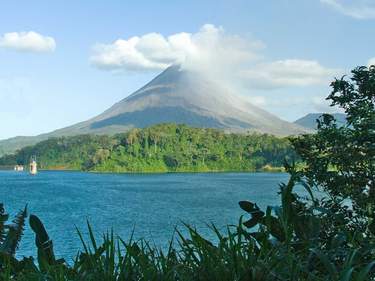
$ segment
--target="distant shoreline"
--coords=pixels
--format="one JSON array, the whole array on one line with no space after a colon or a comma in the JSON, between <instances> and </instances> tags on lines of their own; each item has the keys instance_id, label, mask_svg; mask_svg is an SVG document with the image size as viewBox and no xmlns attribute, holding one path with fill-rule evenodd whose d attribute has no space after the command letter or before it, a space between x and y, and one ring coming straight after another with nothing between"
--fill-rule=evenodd
<instances>
[{"instance_id":1,"label":"distant shoreline","mask_svg":"<svg viewBox=\"0 0 375 281\"><path fill-rule=\"evenodd\" d=\"M285 169L282 167L272 167L270 168L261 169L253 170L208 170L196 171L192 170L170 171L112 171L110 170L106 171L86 170L66 168L67 169L59 168L49 168L39 169L40 172L47 171L75 172L82 172L98 174L175 174L179 173L184 174L184 173L188 174L189 173L193 174L214 173L219 173L217 174L224 173L284 173ZM13 168L9 167L9 168L0 167L0 171L13 171ZM19 173L28 173L28 171L18 172Z\"/></svg>"}]
</instances>

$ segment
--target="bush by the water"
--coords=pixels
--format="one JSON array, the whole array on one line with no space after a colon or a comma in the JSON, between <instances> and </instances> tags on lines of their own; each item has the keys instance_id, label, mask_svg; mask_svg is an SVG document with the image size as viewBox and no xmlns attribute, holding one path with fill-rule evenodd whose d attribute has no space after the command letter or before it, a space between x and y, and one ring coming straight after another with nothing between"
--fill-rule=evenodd
<instances>
[{"instance_id":1,"label":"bush by the water","mask_svg":"<svg viewBox=\"0 0 375 281\"><path fill-rule=\"evenodd\" d=\"M30 225L36 235L37 262L32 258L16 259L14 255L25 224L26 210L20 211L12 224L5 224L8 218L2 207L0 214L0 280L111 280L115 281L136 280L179 280L183 281L204 280L220 281L301 280L327 281L332 280L375 280L375 180L375 67L354 69L351 80L340 79L332 83L333 91L328 98L335 105L341 106L347 115L348 123L345 127L338 127L330 115L325 115L320 119L317 134L292 138L292 145L305 163L302 169L286 163L285 168L290 175L288 183L280 184L280 205L261 210L254 202L246 201L238 202L248 217L241 217L238 224L221 231L212 226L212 231L217 235L217 242L208 241L193 228L187 225L187 237L177 230L168 250L163 251L145 241L125 241L111 233L104 235L101 241L97 241L91 228L88 224L89 242L78 232L83 248L71 265L55 258L52 242L37 216L30 216ZM305 189L308 196L300 197L296 188ZM325 195L316 197L315 190L323 191Z\"/></svg>"}]
</instances>

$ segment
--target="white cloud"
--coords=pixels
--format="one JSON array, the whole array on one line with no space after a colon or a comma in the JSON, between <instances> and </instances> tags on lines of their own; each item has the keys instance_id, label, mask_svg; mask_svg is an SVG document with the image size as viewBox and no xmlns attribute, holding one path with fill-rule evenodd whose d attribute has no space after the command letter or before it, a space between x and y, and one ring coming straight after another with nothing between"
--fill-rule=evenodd
<instances>
[{"instance_id":1,"label":"white cloud","mask_svg":"<svg viewBox=\"0 0 375 281\"><path fill-rule=\"evenodd\" d=\"M52 52L56 49L56 44L54 38L42 35L33 31L27 32L16 32L6 33L2 36L0 36L0 47L14 50L18 51L29 52L36 52L41 53L48 52Z\"/></svg>"},{"instance_id":2,"label":"white cloud","mask_svg":"<svg viewBox=\"0 0 375 281\"><path fill-rule=\"evenodd\" d=\"M240 76L250 84L253 88L263 88L268 89L292 86L308 86L313 85L326 84L337 74L341 72L339 69L332 69L324 67L316 61L293 59L288 59L286 60L282 60L266 63L260 63L251 69L247 69L241 72Z\"/></svg>"},{"instance_id":3,"label":"white cloud","mask_svg":"<svg viewBox=\"0 0 375 281\"><path fill-rule=\"evenodd\" d=\"M371 0L320 0L320 2L326 4L330 6L334 9L343 14L357 19L374 19L375 17L375 1Z\"/></svg>"},{"instance_id":4,"label":"white cloud","mask_svg":"<svg viewBox=\"0 0 375 281\"><path fill-rule=\"evenodd\" d=\"M344 109L340 108L342 107L335 106L331 106L331 102L330 100L326 100L326 97L324 96L316 96L311 98L311 104L313 105L313 109L317 112L331 113L335 113L339 112L340 113L344 113Z\"/></svg>"},{"instance_id":5,"label":"white cloud","mask_svg":"<svg viewBox=\"0 0 375 281\"><path fill-rule=\"evenodd\" d=\"M90 59L91 63L97 67L103 69L113 70L114 69L124 69L130 71L153 70L162 70L175 63L182 63L190 52L194 52L194 47L191 41L191 34L185 33L179 33L166 38L162 35L158 33L150 33L140 37L136 36L126 40L122 39L117 40L111 44L97 44L94 48L94 54Z\"/></svg>"},{"instance_id":6,"label":"white cloud","mask_svg":"<svg viewBox=\"0 0 375 281\"><path fill-rule=\"evenodd\" d=\"M131 71L150 70L162 70L173 64L183 64L184 67L192 67L196 64L203 66L214 62L218 59L227 63L231 64L254 59L257 55L254 50L263 47L262 43L258 41L248 41L236 36L231 36L225 33L221 27L215 27L214 25L206 24L195 34L183 32L178 33L165 37L158 33L150 33L139 37L135 36L128 39L119 39L110 44L96 44L93 49L94 53L90 59L91 63L98 68L111 70L118 69Z\"/></svg>"},{"instance_id":7,"label":"white cloud","mask_svg":"<svg viewBox=\"0 0 375 281\"><path fill-rule=\"evenodd\" d=\"M158 33L150 33L139 37L135 36L128 39L119 39L110 44L98 44L94 46L90 61L95 67L105 70L136 71L162 70L173 64L180 64L183 69L195 70L214 78L227 85L238 86L244 85L248 88L266 89L293 86L306 86L327 83L339 70L327 68L312 60L288 59L269 62L262 54L265 44L261 41L229 34L222 28L206 23L197 33L190 33L182 32L166 37Z\"/></svg>"},{"instance_id":8,"label":"white cloud","mask_svg":"<svg viewBox=\"0 0 375 281\"><path fill-rule=\"evenodd\" d=\"M316 112L320 112L329 113L335 112L338 110L335 108L330 106L330 102L326 100L326 97L324 96L317 96L312 98L311 102Z\"/></svg>"},{"instance_id":9,"label":"white cloud","mask_svg":"<svg viewBox=\"0 0 375 281\"><path fill-rule=\"evenodd\" d=\"M373 58L371 58L368 62L368 66L375 65L375 57Z\"/></svg>"},{"instance_id":10,"label":"white cloud","mask_svg":"<svg viewBox=\"0 0 375 281\"><path fill-rule=\"evenodd\" d=\"M255 105L260 107L264 106L268 103L270 102L263 96L251 96L249 97L248 98L249 102Z\"/></svg>"}]
</instances>

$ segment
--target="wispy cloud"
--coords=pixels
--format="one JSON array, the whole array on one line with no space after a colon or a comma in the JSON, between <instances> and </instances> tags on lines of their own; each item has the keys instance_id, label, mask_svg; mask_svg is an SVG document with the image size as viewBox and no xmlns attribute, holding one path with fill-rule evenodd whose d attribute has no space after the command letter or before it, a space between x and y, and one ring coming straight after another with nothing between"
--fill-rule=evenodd
<instances>
[{"instance_id":1,"label":"wispy cloud","mask_svg":"<svg viewBox=\"0 0 375 281\"><path fill-rule=\"evenodd\" d=\"M322 66L319 62L311 60L293 59L287 59L271 62L261 63L250 69L243 70L240 75L244 79L254 88L267 89L288 87L291 86L308 86L313 85L326 84L337 74L342 70L338 69L329 68Z\"/></svg>"},{"instance_id":2,"label":"wispy cloud","mask_svg":"<svg viewBox=\"0 0 375 281\"><path fill-rule=\"evenodd\" d=\"M327 83L339 70L325 67L315 60L295 59L285 59L274 61L267 59L262 52L265 47L264 42L251 38L245 38L237 35L229 34L222 28L207 23L196 33L181 32L166 37L158 33L151 33L141 36L137 36L126 39L119 39L110 44L98 44L93 47L93 53L90 60L93 65L102 70L138 71L162 70L173 64L181 64L183 69L195 70L225 82L239 83L251 88L267 89L294 86L306 86Z\"/></svg>"},{"instance_id":3,"label":"wispy cloud","mask_svg":"<svg viewBox=\"0 0 375 281\"><path fill-rule=\"evenodd\" d=\"M33 31L29 31L27 32L16 32L6 33L0 37L0 48L5 48L18 51L25 52L35 52L40 53L53 52L56 47L56 43L53 37L45 36Z\"/></svg>"},{"instance_id":4,"label":"wispy cloud","mask_svg":"<svg viewBox=\"0 0 375 281\"><path fill-rule=\"evenodd\" d=\"M370 59L369 58L368 65L368 66L375 65L375 57L374 57Z\"/></svg>"},{"instance_id":5,"label":"wispy cloud","mask_svg":"<svg viewBox=\"0 0 375 281\"><path fill-rule=\"evenodd\" d=\"M328 5L339 12L347 16L349 16L358 19L375 19L375 1L371 0L320 0L320 2Z\"/></svg>"}]
</instances>

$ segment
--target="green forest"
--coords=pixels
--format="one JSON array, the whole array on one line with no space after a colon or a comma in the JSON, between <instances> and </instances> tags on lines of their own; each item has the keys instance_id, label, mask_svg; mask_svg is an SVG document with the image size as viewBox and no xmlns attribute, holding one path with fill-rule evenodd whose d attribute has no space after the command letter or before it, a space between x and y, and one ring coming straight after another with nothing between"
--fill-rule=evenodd
<instances>
[{"instance_id":1,"label":"green forest","mask_svg":"<svg viewBox=\"0 0 375 281\"><path fill-rule=\"evenodd\" d=\"M221 171L257 171L261 170L274 171L280 170L285 159L290 160L295 159L295 154L287 138L281 138L264 134L231 134L215 129L192 128L185 125L161 124L143 129L134 129L126 133L110 136L84 135L69 137L52 138L34 145L20 149L15 155L8 155L0 158L0 165L28 164L31 156L36 155L40 169L54 169L81 170L101 172L198 172Z\"/></svg>"}]
</instances>

